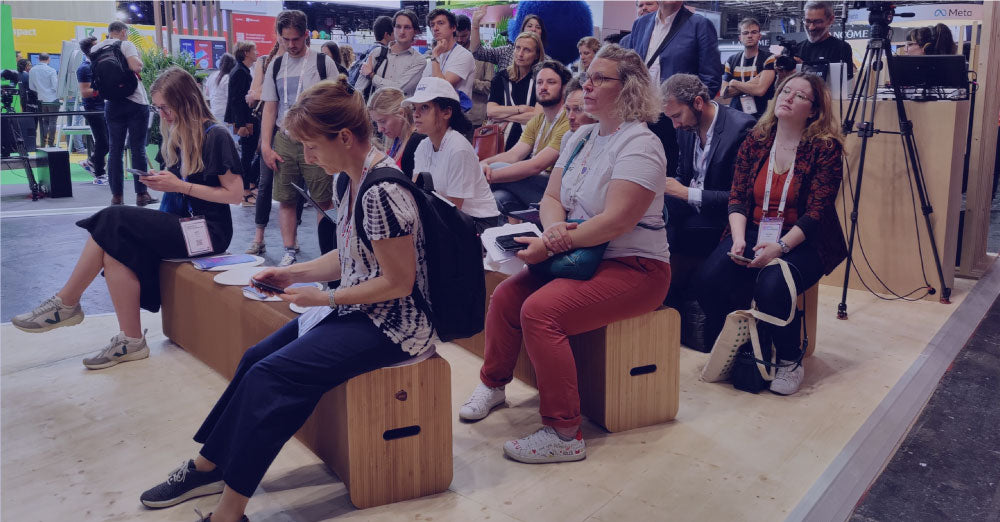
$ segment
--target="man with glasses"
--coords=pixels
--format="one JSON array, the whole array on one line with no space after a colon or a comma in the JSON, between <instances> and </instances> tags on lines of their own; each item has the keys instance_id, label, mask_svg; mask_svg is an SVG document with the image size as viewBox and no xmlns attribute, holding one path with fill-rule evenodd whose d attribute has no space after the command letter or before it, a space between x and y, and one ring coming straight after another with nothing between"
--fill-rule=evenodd
<instances>
[{"instance_id":1,"label":"man with glasses","mask_svg":"<svg viewBox=\"0 0 1000 522\"><path fill-rule=\"evenodd\" d=\"M127 140L131 156L131 168L142 171L147 171L147 159L145 149L149 120L150 106L143 83L139 81L134 92L123 100L108 100L104 108L109 140L108 173L113 205L123 205L124 166L124 151ZM91 56L97 56L101 49L119 44L121 53L125 57L131 72L137 75L142 71L142 63L137 46L128 40L128 26L122 22L116 21L108 25L108 38L91 47ZM137 206L144 206L157 201L149 195L147 187L135 175L134 184Z\"/></svg>"},{"instance_id":2,"label":"man with glasses","mask_svg":"<svg viewBox=\"0 0 1000 522\"><path fill-rule=\"evenodd\" d=\"M729 106L759 119L765 111L768 101L772 98L775 75L774 65L777 58L765 49L758 46L761 35L759 22L751 17L740 21L740 40L744 47L744 51L730 57L725 64L722 89L723 97L731 99Z\"/></svg>"},{"instance_id":3,"label":"man with glasses","mask_svg":"<svg viewBox=\"0 0 1000 522\"><path fill-rule=\"evenodd\" d=\"M369 53L366 62L362 67L355 87L364 93L366 97L379 88L390 87L402 90L407 97L412 96L426 63L425 57L412 47L415 35L419 29L417 14L409 10L401 10L396 12L393 18L393 41L387 50Z\"/></svg>"},{"instance_id":4,"label":"man with glasses","mask_svg":"<svg viewBox=\"0 0 1000 522\"><path fill-rule=\"evenodd\" d=\"M844 41L833 36L830 31L835 19L832 3L827 1L808 1L804 7L804 22L806 27L808 40L803 42L796 57L797 63L814 63L818 62L837 63L846 63L848 67L848 77L853 79L854 71L853 52L851 46Z\"/></svg>"},{"instance_id":5,"label":"man with glasses","mask_svg":"<svg viewBox=\"0 0 1000 522\"><path fill-rule=\"evenodd\" d=\"M566 112L562 110L564 86L573 78L567 67L553 60L548 60L541 63L535 75L535 94L542 111L526 123L519 141L509 150L481 161L482 169L493 190L493 194L502 212L506 213L528 209L530 204L539 202L544 194L550 173L559 156L562 137L570 130Z\"/></svg>"},{"instance_id":6,"label":"man with glasses","mask_svg":"<svg viewBox=\"0 0 1000 522\"><path fill-rule=\"evenodd\" d=\"M265 102L262 118L261 146L262 178L265 166L274 173L272 198L279 202L279 225L285 252L278 266L287 266L295 263L298 249L296 208L299 195L291 185L305 186L318 206L317 220L322 219L322 212L332 208L332 179L321 167L306 163L302 143L294 140L281 129L285 113L298 99L301 93L327 77L327 72L337 73L336 65L328 55L310 49L306 14L298 10L281 11L276 19L276 32L286 51L284 55L271 61L264 75L261 99Z\"/></svg>"}]
</instances>

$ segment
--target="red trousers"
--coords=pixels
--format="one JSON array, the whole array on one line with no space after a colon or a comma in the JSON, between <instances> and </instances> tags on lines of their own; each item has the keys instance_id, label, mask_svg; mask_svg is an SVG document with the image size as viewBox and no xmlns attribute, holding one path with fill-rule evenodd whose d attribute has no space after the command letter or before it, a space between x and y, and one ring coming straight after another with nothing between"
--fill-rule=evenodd
<instances>
[{"instance_id":1,"label":"red trousers","mask_svg":"<svg viewBox=\"0 0 1000 522\"><path fill-rule=\"evenodd\" d=\"M575 362L568 337L596 329L616 321L641 315L659 308L665 297L670 283L670 265L661 261L636 256L603 260L590 280L554 279L535 276L528 270L524 270L502 282L493 293L486 317L484 362L481 372L481 380L486 386L497 387L510 383L523 340L536 374L540 400L540 412L543 424L562 429L577 427L581 422L580 403Z\"/></svg>"}]
</instances>

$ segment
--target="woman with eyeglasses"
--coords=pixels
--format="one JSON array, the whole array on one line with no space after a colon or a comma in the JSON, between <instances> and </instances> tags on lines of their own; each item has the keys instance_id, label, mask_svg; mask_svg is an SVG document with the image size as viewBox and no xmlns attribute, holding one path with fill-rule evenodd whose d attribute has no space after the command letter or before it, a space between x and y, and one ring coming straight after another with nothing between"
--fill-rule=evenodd
<instances>
[{"instance_id":1,"label":"woman with eyeglasses","mask_svg":"<svg viewBox=\"0 0 1000 522\"><path fill-rule=\"evenodd\" d=\"M905 48L905 55L939 55L956 54L957 50L957 46L954 41L950 28L941 23L934 26L913 28L907 34Z\"/></svg>"},{"instance_id":2,"label":"woman with eyeglasses","mask_svg":"<svg viewBox=\"0 0 1000 522\"><path fill-rule=\"evenodd\" d=\"M142 177L143 183L157 191L175 193L181 201L175 214L157 210L127 206L110 206L76 223L91 234L68 280L56 294L31 311L12 318L12 325L25 332L45 332L59 327L77 325L85 318L80 303L82 294L100 273L104 275L115 311L120 330L99 353L82 361L88 369L100 369L148 357L149 351L140 322L140 309L158 312L160 305L159 266L163 259L191 257L188 240L208 240L210 251L193 252L203 254L225 252L232 238L233 228L229 205L241 202L243 189L240 158L227 128L215 120L194 78L181 68L171 67L160 74L150 88L152 106L160 113L160 127L163 138L161 150L168 171L152 171Z\"/></svg>"},{"instance_id":3,"label":"woman with eyeglasses","mask_svg":"<svg viewBox=\"0 0 1000 522\"><path fill-rule=\"evenodd\" d=\"M384 138L383 148L386 152L400 167L405 175L412 178L414 170L415 153L418 145L427 136L414 131L414 124L412 107L404 104L405 94L399 89L388 87L377 89L371 96L368 103L368 110L377 128Z\"/></svg>"},{"instance_id":4,"label":"woman with eyeglasses","mask_svg":"<svg viewBox=\"0 0 1000 522\"><path fill-rule=\"evenodd\" d=\"M666 161L661 141L646 126L661 114L658 93L640 56L613 43L602 48L591 63L583 84L585 110L599 122L582 126L573 133L556 163L541 202L540 215L544 230L542 238L516 238L527 247L516 255L531 266L568 251L605 246L597 270L587 279L554 278L539 267L517 273L496 287L488 309L485 332L485 355L479 383L458 414L463 420L480 420L505 401L504 386L510 382L523 341L537 377L542 428L519 439L507 441L502 448L509 458L526 463L544 463L582 460L586 455L575 364L568 337L655 310L665 298L671 277L663 213Z\"/></svg>"},{"instance_id":5,"label":"woman with eyeglasses","mask_svg":"<svg viewBox=\"0 0 1000 522\"><path fill-rule=\"evenodd\" d=\"M767 264L779 256L790 265L797 292L801 294L831 272L848 254L835 204L842 179L842 145L833 118L830 93L820 76L798 73L789 77L778 87L775 101L746 138L737 155L729 203L730 233L707 259L696 277L695 288L700 288L698 300L708 317L707 335L714 339L721 329L727 314L733 310L749 308L752 298L760 311L776 317L787 317L793 304L779 266ZM780 395L790 395L798 390L804 377L804 370L801 364L800 321L798 317L784 328L757 321L762 346L774 345L780 362L769 390Z\"/></svg>"},{"instance_id":6,"label":"woman with eyeglasses","mask_svg":"<svg viewBox=\"0 0 1000 522\"><path fill-rule=\"evenodd\" d=\"M350 189L336 196L338 249L308 262L263 270L254 277L286 291L278 297L295 304L312 308L245 352L230 383L193 438L200 446L198 454L169 475L169 479L141 494L140 501L149 508L165 508L199 496L222 493L213 512L204 521L246 521L245 508L280 449L303 425L325 393L352 377L423 354L436 342L429 318L413 298L414 288L429 296L424 235L416 202L405 187L385 181L357 194L367 176L378 169L396 169L395 162L373 144L371 122L362 94L348 85L344 74L336 81L322 81L306 90L286 114L283 126L295 140L302 143L306 161L348 178ZM315 287L288 287L297 282L339 281L341 285L325 292ZM361 220L356 219L355 210L364 213ZM371 242L361 241L362 234Z\"/></svg>"}]
</instances>

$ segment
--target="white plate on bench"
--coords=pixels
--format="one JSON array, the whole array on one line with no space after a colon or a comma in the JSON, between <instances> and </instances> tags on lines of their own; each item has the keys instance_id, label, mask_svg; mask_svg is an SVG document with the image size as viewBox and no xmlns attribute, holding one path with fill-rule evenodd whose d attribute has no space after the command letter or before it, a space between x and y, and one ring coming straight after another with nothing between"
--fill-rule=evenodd
<instances>
[{"instance_id":1,"label":"white plate on bench","mask_svg":"<svg viewBox=\"0 0 1000 522\"><path fill-rule=\"evenodd\" d=\"M239 266L236 268L221 272L213 278L216 283L235 286L245 286L249 284L250 278L269 267L253 266Z\"/></svg>"}]
</instances>

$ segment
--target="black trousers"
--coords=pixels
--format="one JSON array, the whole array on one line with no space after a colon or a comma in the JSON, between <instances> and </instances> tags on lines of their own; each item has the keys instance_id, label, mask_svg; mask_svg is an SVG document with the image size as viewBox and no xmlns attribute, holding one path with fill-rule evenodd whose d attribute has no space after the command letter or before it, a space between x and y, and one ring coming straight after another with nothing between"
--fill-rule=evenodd
<instances>
[{"instance_id":1,"label":"black trousers","mask_svg":"<svg viewBox=\"0 0 1000 522\"><path fill-rule=\"evenodd\" d=\"M260 127L259 122L252 122L254 126L254 131L251 135L244 137L239 137L238 141L240 150L241 164L243 171L243 181L244 189L248 190L258 185L259 181L260 172L259 168L253 168L255 156L257 156L260 138Z\"/></svg>"},{"instance_id":2,"label":"black trousers","mask_svg":"<svg viewBox=\"0 0 1000 522\"><path fill-rule=\"evenodd\" d=\"M718 336L728 313L740 309L749 309L752 300L756 301L758 309L765 313L778 317L786 317L788 311L792 305L786 283L778 266L769 266L762 269L750 268L734 263L727 255L734 242L730 235L722 241L703 264L694 281L699 303L708 317L706 328L706 339L713 343ZM823 275L822 263L817 252L808 239L797 247L781 257L789 264L798 295L815 285ZM797 359L801 350L800 322L798 318L785 327L777 327L761 321L757 322L762 341L766 345L767 339L774 343L780 359L789 360ZM753 248L756 243L758 229L748 224L744 257L754 258Z\"/></svg>"},{"instance_id":3,"label":"black trousers","mask_svg":"<svg viewBox=\"0 0 1000 522\"><path fill-rule=\"evenodd\" d=\"M92 133L93 147L91 151L91 156L88 158L93 166L95 176L102 176L106 175L106 157L109 151L108 127L104 115L85 115L85 120L90 127Z\"/></svg>"}]
</instances>

